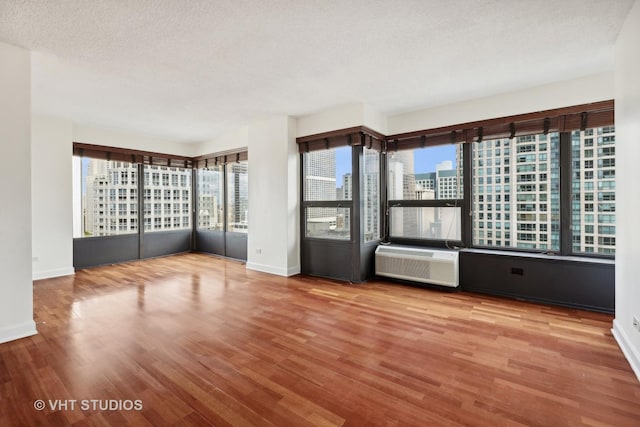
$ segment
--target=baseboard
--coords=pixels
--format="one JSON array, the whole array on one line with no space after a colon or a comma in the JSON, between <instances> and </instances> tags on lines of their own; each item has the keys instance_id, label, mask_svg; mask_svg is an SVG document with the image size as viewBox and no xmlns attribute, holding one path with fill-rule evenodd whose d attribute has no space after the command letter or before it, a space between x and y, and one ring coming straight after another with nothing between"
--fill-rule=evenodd
<instances>
[{"instance_id":1,"label":"baseboard","mask_svg":"<svg viewBox=\"0 0 640 427\"><path fill-rule=\"evenodd\" d=\"M32 274L32 280L37 280L46 279L63 276L72 275L76 272L73 267L64 267L66 268L61 268L42 271L34 271Z\"/></svg>"},{"instance_id":2,"label":"baseboard","mask_svg":"<svg viewBox=\"0 0 640 427\"><path fill-rule=\"evenodd\" d=\"M287 276L292 276L297 275L301 273L301 268L298 264L298 266L290 267L288 268L287 273L288 273Z\"/></svg>"},{"instance_id":3,"label":"baseboard","mask_svg":"<svg viewBox=\"0 0 640 427\"><path fill-rule=\"evenodd\" d=\"M625 331L620 327L617 319L614 319L613 324L612 333L622 351L639 381L640 381L640 355L638 351L631 343Z\"/></svg>"},{"instance_id":4,"label":"baseboard","mask_svg":"<svg viewBox=\"0 0 640 427\"><path fill-rule=\"evenodd\" d=\"M35 322L32 320L20 324L14 325L8 327L0 328L0 344L3 343L34 335L38 334L37 333Z\"/></svg>"},{"instance_id":5,"label":"baseboard","mask_svg":"<svg viewBox=\"0 0 640 427\"><path fill-rule=\"evenodd\" d=\"M251 262L246 262L246 268L252 270L268 273L281 276L288 277L300 273L300 266L291 267L287 269L260 264Z\"/></svg>"}]
</instances>

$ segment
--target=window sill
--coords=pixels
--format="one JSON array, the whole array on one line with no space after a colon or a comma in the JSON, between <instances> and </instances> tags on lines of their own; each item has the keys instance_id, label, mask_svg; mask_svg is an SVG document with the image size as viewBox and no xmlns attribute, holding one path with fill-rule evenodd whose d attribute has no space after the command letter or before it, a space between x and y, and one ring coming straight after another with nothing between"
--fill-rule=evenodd
<instances>
[{"instance_id":1,"label":"window sill","mask_svg":"<svg viewBox=\"0 0 640 427\"><path fill-rule=\"evenodd\" d=\"M584 256L567 256L551 254L535 253L489 249L461 249L460 252L501 256L528 258L544 260L563 261L582 263L602 264L607 265L615 265L615 260L607 258L600 258Z\"/></svg>"}]
</instances>

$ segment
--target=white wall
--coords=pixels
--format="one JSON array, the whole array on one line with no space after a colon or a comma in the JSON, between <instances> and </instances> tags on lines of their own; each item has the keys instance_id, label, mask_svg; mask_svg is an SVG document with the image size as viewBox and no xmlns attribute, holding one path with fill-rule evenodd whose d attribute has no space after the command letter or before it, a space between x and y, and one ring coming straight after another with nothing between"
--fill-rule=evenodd
<instances>
[{"instance_id":1,"label":"white wall","mask_svg":"<svg viewBox=\"0 0 640 427\"><path fill-rule=\"evenodd\" d=\"M282 115L253 125L248 128L249 147L249 221L248 250L247 268L286 276L300 273L299 251L299 156L295 140L296 120Z\"/></svg>"},{"instance_id":2,"label":"white wall","mask_svg":"<svg viewBox=\"0 0 640 427\"><path fill-rule=\"evenodd\" d=\"M614 72L607 72L576 79L558 82L509 93L395 115L387 117L366 104L359 103L344 105L313 114L298 117L296 136L300 137L363 125L383 134L389 135L506 116L607 100L614 98Z\"/></svg>"},{"instance_id":3,"label":"white wall","mask_svg":"<svg viewBox=\"0 0 640 427\"><path fill-rule=\"evenodd\" d=\"M73 274L73 251L72 238L73 214L72 205L72 125L70 121L35 115L32 118L31 164L32 194L32 218L33 280Z\"/></svg>"},{"instance_id":4,"label":"white wall","mask_svg":"<svg viewBox=\"0 0 640 427\"><path fill-rule=\"evenodd\" d=\"M123 148L134 149L152 152L185 156L192 156L195 147L194 144L181 143L172 141L149 137L144 135L134 134L108 129L99 128L77 124L73 124L73 142L79 142L83 143Z\"/></svg>"},{"instance_id":5,"label":"white wall","mask_svg":"<svg viewBox=\"0 0 640 427\"><path fill-rule=\"evenodd\" d=\"M616 208L617 222L616 245L616 313L614 322L613 333L639 379L640 379L640 331L633 328L632 321L634 315L640 320L640 243L640 223L637 216L640 211L640 200L638 166L640 155L640 3L636 1L616 42L615 85L617 154L616 159Z\"/></svg>"},{"instance_id":6,"label":"white wall","mask_svg":"<svg viewBox=\"0 0 640 427\"><path fill-rule=\"evenodd\" d=\"M385 116L378 112L368 105L360 103L339 106L325 111L303 116L297 117L297 131L296 135L299 137L364 125L375 131L385 134L387 133L387 120Z\"/></svg>"},{"instance_id":7,"label":"white wall","mask_svg":"<svg viewBox=\"0 0 640 427\"><path fill-rule=\"evenodd\" d=\"M192 147L193 156L196 156L221 152L244 147L248 147L249 143L249 126L245 126L233 130L224 134L216 139L196 144Z\"/></svg>"},{"instance_id":8,"label":"white wall","mask_svg":"<svg viewBox=\"0 0 640 427\"><path fill-rule=\"evenodd\" d=\"M0 153L3 160L0 169L0 193L3 199L0 210L0 343L27 336L37 333L33 316L33 290L31 274L31 175L30 171L31 105L31 59L30 52L4 43L0 43L0 141Z\"/></svg>"},{"instance_id":9,"label":"white wall","mask_svg":"<svg viewBox=\"0 0 640 427\"><path fill-rule=\"evenodd\" d=\"M389 117L387 122L389 135L464 123L475 121L564 107L612 99L614 98L614 73L603 73L582 78L549 84L520 91L497 95L393 116Z\"/></svg>"}]
</instances>

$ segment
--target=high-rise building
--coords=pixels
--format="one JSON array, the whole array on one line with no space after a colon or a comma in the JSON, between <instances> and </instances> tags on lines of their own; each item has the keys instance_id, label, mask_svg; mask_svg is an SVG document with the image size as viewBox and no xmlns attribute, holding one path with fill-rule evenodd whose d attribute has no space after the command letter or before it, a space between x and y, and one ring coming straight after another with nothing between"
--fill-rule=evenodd
<instances>
[{"instance_id":1,"label":"high-rise building","mask_svg":"<svg viewBox=\"0 0 640 427\"><path fill-rule=\"evenodd\" d=\"M305 186L305 200L336 200L336 155L335 150L328 150L313 151L304 156Z\"/></svg>"},{"instance_id":2,"label":"high-rise building","mask_svg":"<svg viewBox=\"0 0 640 427\"><path fill-rule=\"evenodd\" d=\"M363 193L361 197L363 201L363 208L361 215L363 226L364 241L367 242L381 238L380 225L380 153L376 150L364 148L363 153L363 170L361 174L362 186L361 186Z\"/></svg>"},{"instance_id":3,"label":"high-rise building","mask_svg":"<svg viewBox=\"0 0 640 427\"><path fill-rule=\"evenodd\" d=\"M305 200L314 201L348 200L352 198L352 177L350 173L345 174L341 177L342 185L337 188L337 156L335 148L307 153L304 157L305 187ZM340 238L348 238L350 226L349 208L335 208L313 207L306 210L307 235Z\"/></svg>"},{"instance_id":4,"label":"high-rise building","mask_svg":"<svg viewBox=\"0 0 640 427\"><path fill-rule=\"evenodd\" d=\"M388 200L412 200L416 199L416 178L414 172L414 154L413 150L402 150L388 154ZM418 220L416 212L411 209L402 209L402 212L390 221L390 235L400 236L418 229Z\"/></svg>"},{"instance_id":5,"label":"high-rise building","mask_svg":"<svg viewBox=\"0 0 640 427\"><path fill-rule=\"evenodd\" d=\"M248 228L248 162L239 162L233 163L227 165L228 169L227 177L228 181L228 201L227 205L228 231L247 232Z\"/></svg>"},{"instance_id":6,"label":"high-rise building","mask_svg":"<svg viewBox=\"0 0 640 427\"><path fill-rule=\"evenodd\" d=\"M483 141L473 144L473 243L477 245L556 251L560 251L560 192L559 133L545 134ZM613 253L615 245L615 132L614 126L573 132L571 145L572 161L571 176L572 188L571 203L572 251L579 252Z\"/></svg>"},{"instance_id":7,"label":"high-rise building","mask_svg":"<svg viewBox=\"0 0 640 427\"><path fill-rule=\"evenodd\" d=\"M555 251L559 249L559 133L551 133L547 135L533 135L517 137L513 139L505 138L474 143L472 147L474 179L473 186L473 243L482 246L512 247Z\"/></svg>"},{"instance_id":8,"label":"high-rise building","mask_svg":"<svg viewBox=\"0 0 640 427\"><path fill-rule=\"evenodd\" d=\"M572 224L572 251L577 252L611 254L615 253L616 212L615 199L615 126L572 132L572 204L571 208Z\"/></svg>"},{"instance_id":9,"label":"high-rise building","mask_svg":"<svg viewBox=\"0 0 640 427\"><path fill-rule=\"evenodd\" d=\"M200 169L197 171L198 175L197 185L198 209L198 228L213 230L223 230L224 210L224 201L222 189L223 173L220 166L213 169Z\"/></svg>"},{"instance_id":10,"label":"high-rise building","mask_svg":"<svg viewBox=\"0 0 640 427\"><path fill-rule=\"evenodd\" d=\"M85 209L85 218L83 230L85 236L98 236L134 233L138 231L138 186L137 165L126 162L87 159L86 173L84 177L85 187L83 205ZM187 228L191 227L191 170L172 167L144 165L144 231Z\"/></svg>"},{"instance_id":11,"label":"high-rise building","mask_svg":"<svg viewBox=\"0 0 640 427\"><path fill-rule=\"evenodd\" d=\"M86 167L85 184L85 190L83 203L85 210L83 232L85 236L98 236L124 234L137 232L138 224L137 166L132 163L89 159Z\"/></svg>"}]
</instances>

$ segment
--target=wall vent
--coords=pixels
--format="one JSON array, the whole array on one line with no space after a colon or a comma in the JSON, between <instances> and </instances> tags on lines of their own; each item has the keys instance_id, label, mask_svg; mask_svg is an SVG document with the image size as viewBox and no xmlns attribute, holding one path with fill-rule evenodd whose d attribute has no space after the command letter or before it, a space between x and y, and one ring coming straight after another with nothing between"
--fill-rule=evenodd
<instances>
[{"instance_id":1,"label":"wall vent","mask_svg":"<svg viewBox=\"0 0 640 427\"><path fill-rule=\"evenodd\" d=\"M458 252L454 251L398 246L381 246L376 249L375 256L375 269L376 275L418 282L451 287L457 287L459 283L458 260Z\"/></svg>"}]
</instances>

